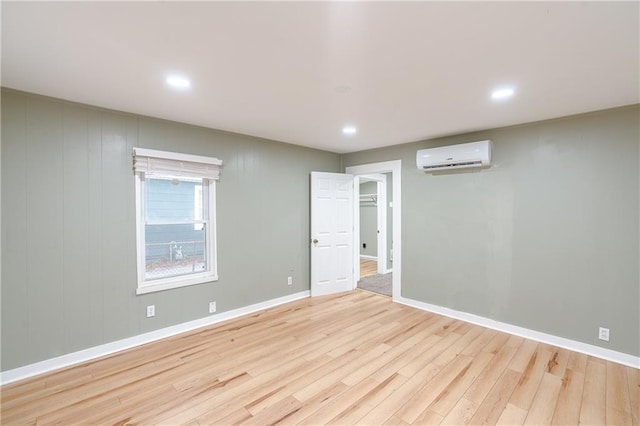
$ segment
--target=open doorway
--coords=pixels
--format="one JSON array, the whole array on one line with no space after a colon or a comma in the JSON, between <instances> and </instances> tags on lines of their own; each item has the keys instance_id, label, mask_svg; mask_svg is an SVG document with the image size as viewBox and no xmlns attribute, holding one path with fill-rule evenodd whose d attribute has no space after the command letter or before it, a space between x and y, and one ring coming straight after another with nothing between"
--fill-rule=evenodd
<instances>
[{"instance_id":1,"label":"open doorway","mask_svg":"<svg viewBox=\"0 0 640 426\"><path fill-rule=\"evenodd\" d=\"M356 176L359 186L359 252L360 274L357 280L357 287L363 289L388 296L392 295L392 249L392 233L391 219L392 197L388 196L393 192L388 190L388 183L392 181L391 172L381 174L373 174Z\"/></svg>"},{"instance_id":2,"label":"open doorway","mask_svg":"<svg viewBox=\"0 0 640 426\"><path fill-rule=\"evenodd\" d=\"M385 287L394 300L400 299L401 295L401 192L401 160L347 167L345 171L349 174L355 175L354 202L354 270L355 274L354 288L360 287L359 283L364 279L371 277L383 277L392 283L389 291L387 282ZM361 206L365 203L369 204L369 213L375 212L375 237L361 235ZM375 274L369 276L366 270L368 261L375 261ZM369 242L375 240L375 256L371 252ZM370 201L372 194L375 187L375 201ZM365 184L361 190L361 183ZM364 226L368 225L362 220ZM366 248L362 245L366 242ZM367 268L371 270L372 266Z\"/></svg>"}]
</instances>

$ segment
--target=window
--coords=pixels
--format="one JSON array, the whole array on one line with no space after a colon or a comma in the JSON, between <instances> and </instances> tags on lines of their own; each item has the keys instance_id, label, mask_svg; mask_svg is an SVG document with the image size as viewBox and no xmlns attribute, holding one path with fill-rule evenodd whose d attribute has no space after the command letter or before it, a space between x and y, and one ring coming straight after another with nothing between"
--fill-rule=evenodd
<instances>
[{"instance_id":1,"label":"window","mask_svg":"<svg viewBox=\"0 0 640 426\"><path fill-rule=\"evenodd\" d=\"M214 158L134 148L134 166L136 189L138 284L137 294L141 294L217 280L215 208L215 185L219 175L220 160Z\"/></svg>"}]
</instances>

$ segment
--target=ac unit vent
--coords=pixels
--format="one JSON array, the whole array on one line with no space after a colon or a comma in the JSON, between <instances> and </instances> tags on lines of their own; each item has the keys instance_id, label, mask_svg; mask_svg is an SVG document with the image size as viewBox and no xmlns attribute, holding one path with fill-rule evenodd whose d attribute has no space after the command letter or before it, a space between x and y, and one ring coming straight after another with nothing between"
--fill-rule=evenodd
<instances>
[{"instance_id":1,"label":"ac unit vent","mask_svg":"<svg viewBox=\"0 0 640 426\"><path fill-rule=\"evenodd\" d=\"M476 167L482 167L482 161L473 161L471 162L463 162L447 164L431 165L423 166L423 169L426 170L440 169L453 168Z\"/></svg>"}]
</instances>

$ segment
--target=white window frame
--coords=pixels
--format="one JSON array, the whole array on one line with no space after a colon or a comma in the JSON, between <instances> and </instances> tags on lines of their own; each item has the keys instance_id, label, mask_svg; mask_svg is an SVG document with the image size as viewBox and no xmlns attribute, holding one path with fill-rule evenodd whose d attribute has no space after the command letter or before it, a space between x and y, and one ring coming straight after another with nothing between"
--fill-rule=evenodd
<instances>
[{"instance_id":1,"label":"white window frame","mask_svg":"<svg viewBox=\"0 0 640 426\"><path fill-rule=\"evenodd\" d=\"M203 188L206 184L208 186L210 185L204 181L203 184L194 186L194 220L205 220L202 216L203 208L202 204L203 192ZM196 223L194 226L194 230L202 230L204 224L200 223Z\"/></svg>"},{"instance_id":2,"label":"white window frame","mask_svg":"<svg viewBox=\"0 0 640 426\"><path fill-rule=\"evenodd\" d=\"M146 280L145 239L145 196L143 188L146 173L134 171L135 183L137 264L138 280L136 294L138 295L210 282L218 281L217 265L216 210L216 185L217 179L208 178L203 176L203 187L206 183L208 189L202 193L208 194L208 218L203 218L203 223L207 223L205 234L208 270L198 273L150 280ZM134 148L134 155L142 155L152 157L179 161L198 162L221 165L221 161L214 158L136 148ZM177 174L168 176L181 179Z\"/></svg>"}]
</instances>

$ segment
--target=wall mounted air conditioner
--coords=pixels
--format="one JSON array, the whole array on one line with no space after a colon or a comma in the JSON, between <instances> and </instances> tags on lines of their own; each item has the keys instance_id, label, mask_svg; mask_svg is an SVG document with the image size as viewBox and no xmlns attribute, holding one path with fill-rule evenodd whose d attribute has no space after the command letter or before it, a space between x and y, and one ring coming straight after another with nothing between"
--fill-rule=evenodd
<instances>
[{"instance_id":1,"label":"wall mounted air conditioner","mask_svg":"<svg viewBox=\"0 0 640 426\"><path fill-rule=\"evenodd\" d=\"M454 145L420 150L417 151L416 160L418 169L428 172L466 168L490 167L491 163L491 154L492 142L488 140L481 141Z\"/></svg>"}]
</instances>

